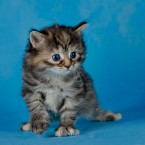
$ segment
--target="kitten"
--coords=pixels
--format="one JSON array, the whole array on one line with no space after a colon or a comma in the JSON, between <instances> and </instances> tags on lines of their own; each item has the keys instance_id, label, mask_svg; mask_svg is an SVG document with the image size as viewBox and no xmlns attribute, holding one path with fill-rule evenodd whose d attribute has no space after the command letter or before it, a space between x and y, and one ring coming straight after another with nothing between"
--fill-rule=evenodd
<instances>
[{"instance_id":1,"label":"kitten","mask_svg":"<svg viewBox=\"0 0 145 145\"><path fill-rule=\"evenodd\" d=\"M48 111L52 111L60 114L60 126L56 129L55 136L66 136L79 134L79 130L75 129L74 125L76 120L78 116L83 115L87 118L91 120L98 121L112 121L121 119L121 114L108 111L105 111L100 108L92 82L90 78L83 68L82 64L85 58L85 50L86 50L84 42L82 38L82 31L87 25L84 21L78 25L74 27L69 27L56 25L46 28L41 31L32 30L30 34L30 41L24 57L23 72L23 95L28 108L30 113L30 121L22 125L21 129L27 131L25 130L30 130L37 134L41 134L49 127L51 115Z\"/></svg>"}]
</instances>

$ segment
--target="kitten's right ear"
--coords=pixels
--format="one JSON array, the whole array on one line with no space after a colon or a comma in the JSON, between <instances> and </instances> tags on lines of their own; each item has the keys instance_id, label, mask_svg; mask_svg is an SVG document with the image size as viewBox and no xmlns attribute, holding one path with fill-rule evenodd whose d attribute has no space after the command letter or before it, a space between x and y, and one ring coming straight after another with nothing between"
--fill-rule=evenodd
<instances>
[{"instance_id":1,"label":"kitten's right ear","mask_svg":"<svg viewBox=\"0 0 145 145\"><path fill-rule=\"evenodd\" d=\"M33 47L36 48L40 48L41 45L44 44L45 39L45 35L37 31L31 31L30 36L30 41Z\"/></svg>"},{"instance_id":2,"label":"kitten's right ear","mask_svg":"<svg viewBox=\"0 0 145 145\"><path fill-rule=\"evenodd\" d=\"M87 25L87 22L81 22L80 24L75 27L74 28L74 32L80 33Z\"/></svg>"}]
</instances>

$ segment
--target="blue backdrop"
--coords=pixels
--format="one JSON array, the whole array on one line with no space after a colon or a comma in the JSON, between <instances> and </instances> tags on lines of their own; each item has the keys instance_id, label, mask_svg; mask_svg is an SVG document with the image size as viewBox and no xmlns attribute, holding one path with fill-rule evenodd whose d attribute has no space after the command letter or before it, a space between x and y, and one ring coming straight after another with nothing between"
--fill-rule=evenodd
<instances>
[{"instance_id":1,"label":"blue backdrop","mask_svg":"<svg viewBox=\"0 0 145 145\"><path fill-rule=\"evenodd\" d=\"M10 137L12 132L12 137L15 145L17 141L18 142L16 138L22 138L18 141L23 141L23 138L29 138L27 145L35 141L35 137L31 134L22 134L16 129L21 122L28 119L28 113L25 104L21 95L21 87L22 61L26 44L28 39L29 31L32 28L40 29L55 23L73 26L84 20L88 21L89 25L84 31L84 37L87 47L87 57L84 66L94 80L95 87L98 93L98 96L103 108L121 112L127 117L125 119L129 121L131 117L133 121L139 118L144 118L145 102L145 0L62 0L6 0L0 0L0 111L1 117L0 132L0 136L2 143L5 143L6 136ZM97 139L99 132L95 133L93 137L88 133L84 136L97 138L91 142L99 142L95 144L104 143L100 140L101 134ZM64 138L60 140L56 139L53 140L55 144L65 141L73 144L74 138ZM82 136L75 139L83 143L83 135ZM45 142L43 136L41 138L37 138L38 142ZM91 125L91 123L81 121L87 125L82 128L82 134L83 134L83 130L88 124ZM119 122L117 122L118 127L120 127ZM131 136L127 136L129 141ZM112 123L111 126L116 130ZM145 141L141 140L145 145ZM121 122L123 125L123 119ZM119 139L120 134L118 134ZM20 145L23 143L18 143Z\"/></svg>"}]
</instances>

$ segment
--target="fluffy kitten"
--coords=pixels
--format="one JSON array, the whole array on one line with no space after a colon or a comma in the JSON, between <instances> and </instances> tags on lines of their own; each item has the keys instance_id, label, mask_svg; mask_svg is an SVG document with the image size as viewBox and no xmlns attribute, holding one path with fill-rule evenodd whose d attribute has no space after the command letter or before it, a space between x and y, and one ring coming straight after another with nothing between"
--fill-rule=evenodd
<instances>
[{"instance_id":1,"label":"fluffy kitten","mask_svg":"<svg viewBox=\"0 0 145 145\"><path fill-rule=\"evenodd\" d=\"M83 115L87 117L88 119L96 121L112 121L121 119L121 114L117 113L113 113L109 111L105 111L100 108L92 82L89 76L84 70L82 66L85 56L85 45L83 40L81 31L86 25L85 21L74 27L70 27L55 25L44 29L41 31L32 30L30 34L30 41L24 58L23 71L23 94L24 98L29 110L30 114L30 121L25 124L20 128L23 130L30 130L35 133L40 134L44 132L48 127L50 123L50 115L49 110L60 114L60 124L55 133L56 136L63 136L74 135L79 134L79 130L75 129L74 124L78 116Z\"/></svg>"}]
</instances>

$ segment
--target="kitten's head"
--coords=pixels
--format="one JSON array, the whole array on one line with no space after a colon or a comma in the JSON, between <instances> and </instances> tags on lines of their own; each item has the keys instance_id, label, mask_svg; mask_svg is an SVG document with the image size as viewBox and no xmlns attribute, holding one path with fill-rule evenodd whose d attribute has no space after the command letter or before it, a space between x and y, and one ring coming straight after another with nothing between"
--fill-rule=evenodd
<instances>
[{"instance_id":1,"label":"kitten's head","mask_svg":"<svg viewBox=\"0 0 145 145\"><path fill-rule=\"evenodd\" d=\"M54 25L51 27L46 28L41 31L37 31L35 30L31 31L30 36L30 44L27 50L31 57L31 61L33 65L34 66L38 67L42 67L46 70L52 71L54 73L62 75L68 74L77 70L77 68L81 66L83 62L85 54L85 47L84 43L82 39L82 32L81 34L82 29L86 27L86 22L83 22L78 25L74 27L68 27L64 26Z\"/></svg>"}]
</instances>

